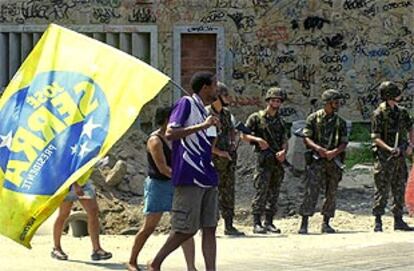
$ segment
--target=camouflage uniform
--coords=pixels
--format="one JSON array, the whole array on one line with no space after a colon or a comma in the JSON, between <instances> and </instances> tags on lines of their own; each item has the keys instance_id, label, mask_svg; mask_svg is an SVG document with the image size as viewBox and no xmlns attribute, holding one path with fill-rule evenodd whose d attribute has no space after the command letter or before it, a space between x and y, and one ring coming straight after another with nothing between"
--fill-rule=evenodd
<instances>
[{"instance_id":1,"label":"camouflage uniform","mask_svg":"<svg viewBox=\"0 0 414 271\"><path fill-rule=\"evenodd\" d=\"M284 175L284 170L281 164L276 160L275 153L282 150L282 146L287 142L287 129L285 123L278 113L274 117L267 115L265 111L260 111L252 114L247 120L246 125L252 132L254 136L262 138L269 144L270 148L264 151L260 150L259 146L255 146L256 157L257 163L254 184L256 191L252 204L252 211L253 215L261 215L264 213L267 215L272 216L277 212L277 203L281 185Z\"/></svg>"},{"instance_id":2,"label":"camouflage uniform","mask_svg":"<svg viewBox=\"0 0 414 271\"><path fill-rule=\"evenodd\" d=\"M321 213L328 218L334 217L336 206L336 196L338 184L342 178L342 170L335 164L334 160L328 160L324 158L315 159L314 155L312 159L308 159L307 169L305 181L305 191L304 200L300 208L299 213L303 216L313 216L320 191L325 185L325 201ZM309 115L306 121L306 125L303 131L304 136L312 140L318 145L330 150L337 148L340 145L348 142L346 123L341 117L336 114L327 115L323 108Z\"/></svg>"},{"instance_id":3,"label":"camouflage uniform","mask_svg":"<svg viewBox=\"0 0 414 271\"><path fill-rule=\"evenodd\" d=\"M220 113L216 112L211 107L207 107L208 111L218 116L220 120L220 124L217 128L217 140L215 146L222 151L226 151L232 156L232 161L214 154L212 159L219 176L219 205L222 216L225 219L232 219L234 216L235 194L235 171L237 159L237 155L234 149L234 145L231 144L232 138L232 133L235 132L231 114L228 109L223 107Z\"/></svg>"},{"instance_id":4,"label":"camouflage uniform","mask_svg":"<svg viewBox=\"0 0 414 271\"><path fill-rule=\"evenodd\" d=\"M407 167L403 155L389 159L391 154L386 150L379 148L374 145L374 155L376 160L374 166L374 178L376 189L374 197L373 215L380 216L384 214L384 209L387 203L390 187L393 195L393 202L392 211L395 216L403 216L404 197L405 187L407 176ZM379 138L383 140L387 145L394 147L397 131L399 134L398 141L398 145L403 153L408 143L407 134L413 125L413 122L409 115L408 111L404 108L396 105L393 110L386 102L382 102L372 115L371 130L371 135L372 139Z\"/></svg>"}]
</instances>

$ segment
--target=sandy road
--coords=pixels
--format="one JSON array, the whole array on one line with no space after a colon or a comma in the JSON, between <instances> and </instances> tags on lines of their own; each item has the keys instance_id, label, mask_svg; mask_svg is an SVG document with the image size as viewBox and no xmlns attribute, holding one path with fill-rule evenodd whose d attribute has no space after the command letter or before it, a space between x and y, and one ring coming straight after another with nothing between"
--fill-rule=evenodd
<instances>
[{"instance_id":1,"label":"sandy road","mask_svg":"<svg viewBox=\"0 0 414 271\"><path fill-rule=\"evenodd\" d=\"M414 270L414 233L395 232L390 229L382 233L375 233L368 231L344 231L338 234L326 235L315 233L305 236L292 233L279 235L254 235L250 234L242 238L231 238L220 235L218 237L218 270L347 270ZM124 270L124 264L128 258L130 247L133 241L133 236L102 236L102 243L104 248L113 252L114 256L111 260L94 263L90 259L91 248L89 238L74 238L68 235L63 237L63 244L65 251L71 256L69 260L64 262L51 259L50 254L52 243L52 235L36 235L32 243L33 249L29 250L1 236L0 241L0 269L5 271L24 270L46 271L53 270L77 270L81 271L92 270ZM142 265L153 256L166 239L166 235L158 235L151 238L145 247L139 260ZM176 251L165 262L163 270L185 270L183 256L181 251ZM197 249L196 254L198 270L203 270L203 263L200 246L201 240L198 234L196 240Z\"/></svg>"}]
</instances>

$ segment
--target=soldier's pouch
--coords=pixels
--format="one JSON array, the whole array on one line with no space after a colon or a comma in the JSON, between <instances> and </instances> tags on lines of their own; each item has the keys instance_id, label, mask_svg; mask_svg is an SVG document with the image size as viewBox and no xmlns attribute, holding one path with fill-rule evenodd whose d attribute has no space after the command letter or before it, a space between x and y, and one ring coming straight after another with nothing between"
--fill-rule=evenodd
<instances>
[{"instance_id":1,"label":"soldier's pouch","mask_svg":"<svg viewBox=\"0 0 414 271\"><path fill-rule=\"evenodd\" d=\"M258 189L260 187L260 183L262 179L263 171L264 170L260 168L256 168L254 173L253 180L253 185L255 189Z\"/></svg>"},{"instance_id":2,"label":"soldier's pouch","mask_svg":"<svg viewBox=\"0 0 414 271\"><path fill-rule=\"evenodd\" d=\"M346 152L345 151L341 153L338 155L338 157L341 163L344 163L345 161L346 156Z\"/></svg>"},{"instance_id":3,"label":"soldier's pouch","mask_svg":"<svg viewBox=\"0 0 414 271\"><path fill-rule=\"evenodd\" d=\"M274 153L268 150L264 151L261 151L259 155L259 166L264 168L271 167L275 166L277 163L276 157L275 157Z\"/></svg>"},{"instance_id":4,"label":"soldier's pouch","mask_svg":"<svg viewBox=\"0 0 414 271\"><path fill-rule=\"evenodd\" d=\"M375 159L380 159L380 152L381 152L377 146L376 145L372 145L374 146L371 146L373 157Z\"/></svg>"},{"instance_id":5,"label":"soldier's pouch","mask_svg":"<svg viewBox=\"0 0 414 271\"><path fill-rule=\"evenodd\" d=\"M230 151L229 153L232 159L233 164L236 164L237 162L238 156L236 151Z\"/></svg>"},{"instance_id":6,"label":"soldier's pouch","mask_svg":"<svg viewBox=\"0 0 414 271\"><path fill-rule=\"evenodd\" d=\"M373 168L374 174L381 174L379 173L383 170L383 166L381 162L377 161L374 162L374 166Z\"/></svg>"},{"instance_id":7,"label":"soldier's pouch","mask_svg":"<svg viewBox=\"0 0 414 271\"><path fill-rule=\"evenodd\" d=\"M264 167L266 162L266 156L264 152L262 151L263 152L259 152L257 156L257 165L260 167Z\"/></svg>"},{"instance_id":8,"label":"soldier's pouch","mask_svg":"<svg viewBox=\"0 0 414 271\"><path fill-rule=\"evenodd\" d=\"M313 152L309 150L307 151L305 151L304 156L305 161L306 165L310 165L312 162L313 158L312 155L313 157Z\"/></svg>"},{"instance_id":9,"label":"soldier's pouch","mask_svg":"<svg viewBox=\"0 0 414 271\"><path fill-rule=\"evenodd\" d=\"M258 188L258 184L260 176L260 173L256 170L254 175L253 178L253 186L256 190Z\"/></svg>"},{"instance_id":10,"label":"soldier's pouch","mask_svg":"<svg viewBox=\"0 0 414 271\"><path fill-rule=\"evenodd\" d=\"M388 161L388 159L390 155L390 153L383 150L377 148L375 152L374 153L374 158L380 162L383 163L387 163Z\"/></svg>"}]
</instances>

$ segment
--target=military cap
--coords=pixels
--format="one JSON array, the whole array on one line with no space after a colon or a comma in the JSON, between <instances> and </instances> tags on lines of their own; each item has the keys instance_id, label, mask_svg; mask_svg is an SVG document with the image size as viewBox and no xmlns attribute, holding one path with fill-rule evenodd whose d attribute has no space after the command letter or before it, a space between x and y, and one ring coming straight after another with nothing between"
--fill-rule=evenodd
<instances>
[{"instance_id":1,"label":"military cap","mask_svg":"<svg viewBox=\"0 0 414 271\"><path fill-rule=\"evenodd\" d=\"M284 101L287 97L286 93L280 88L276 87L273 87L269 88L266 94L265 99L266 101L272 98L278 98Z\"/></svg>"},{"instance_id":2,"label":"military cap","mask_svg":"<svg viewBox=\"0 0 414 271\"><path fill-rule=\"evenodd\" d=\"M343 96L339 91L332 89L327 89L329 90L325 90L322 94L321 97L324 102L328 102L341 99L343 98Z\"/></svg>"},{"instance_id":3,"label":"military cap","mask_svg":"<svg viewBox=\"0 0 414 271\"><path fill-rule=\"evenodd\" d=\"M397 97L401 95L402 92L400 88L394 83L390 81L383 81L378 88L382 100L384 101L392 99Z\"/></svg>"}]
</instances>

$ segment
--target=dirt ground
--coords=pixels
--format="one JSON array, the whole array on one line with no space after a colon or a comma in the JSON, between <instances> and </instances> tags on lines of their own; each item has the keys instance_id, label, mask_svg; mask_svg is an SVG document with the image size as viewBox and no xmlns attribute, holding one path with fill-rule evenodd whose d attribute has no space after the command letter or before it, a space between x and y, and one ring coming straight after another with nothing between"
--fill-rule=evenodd
<instances>
[{"instance_id":1,"label":"dirt ground","mask_svg":"<svg viewBox=\"0 0 414 271\"><path fill-rule=\"evenodd\" d=\"M404 271L414 270L414 261L412 249L414 242L414 235L410 232L394 232L391 228L391 218L386 216L385 223L386 227L384 233L374 233L370 228L371 218L364 215L352 214L340 210L333 224L339 228L339 233L330 235L319 233L320 216L316 215L311 221L311 234L306 236L288 232L278 235L258 235L249 233L250 227L239 226L248 233L246 237L237 238L225 237L219 230L217 241L217 270L232 271L252 270L263 271L285 270L306 271L357 270L376 271L381 270ZM48 234L42 235L42 230L34 238L32 243L33 249L29 250L0 235L0 270L13 271L33 270L38 271L58 271L125 270L125 264L128 259L134 236L110 235L101 235L101 242L104 248L112 252L114 256L108 261L94 262L90 260L91 247L89 238L75 238L70 235L64 236L62 240L63 247L69 256L69 260L64 262L55 260L50 257L50 253L52 246L52 236ZM157 234L149 239L138 260L141 267L154 256L168 236L164 234ZM173 271L179 271L186 270L182 252L179 248L165 260L162 270ZM198 233L195 238L196 246L196 265L199 270L204 270L200 237ZM297 228L297 218L289 217L278 221L279 226L284 230ZM414 219L409 219L410 224L414 223Z\"/></svg>"},{"instance_id":2,"label":"dirt ground","mask_svg":"<svg viewBox=\"0 0 414 271\"><path fill-rule=\"evenodd\" d=\"M373 182L372 165L359 165L351 169L346 169L342 180L339 186L337 205L338 213L332 223L348 230L367 230L372 228L373 222L371 212L374 190ZM96 183L101 211L102 226L104 234L121 234L125 232L133 233L141 226L143 219L142 209L143 205L142 196L134 195L120 191L115 187L108 187L98 179ZM239 156L237 169L235 223L244 226L250 226L252 222L251 209L251 201L255 192L253 185L254 171L254 161L245 157L254 157L250 145L242 144L239 148ZM279 207L276 219L276 224L281 227L283 232L296 232L299 218L297 212L303 198L304 182L304 175L295 176L287 169L278 202ZM169 217L167 213L163 218L157 231L166 232L169 228ZM312 223L320 218L315 216L311 220L311 228L321 223ZM144 163L137 171L146 172ZM322 194L318 206L319 208L323 199Z\"/></svg>"},{"instance_id":3,"label":"dirt ground","mask_svg":"<svg viewBox=\"0 0 414 271\"><path fill-rule=\"evenodd\" d=\"M359 165L352 169L346 169L338 190L337 213L331 224L338 230L337 234L329 235L320 233L322 217L318 212L310 220L309 236L297 235L300 221L297 211L302 199L303 187L303 176L296 177L288 170L282 189L279 204L279 211L274 223L283 230L281 235L258 235L251 232L252 217L250 213L250 206L254 191L252 183L253 175L253 164L240 162L238 168L238 176L236 186L236 226L247 234L246 237L232 238L223 235L223 225L221 219L218 230L218 270L313 270L318 271L333 270L414 270L414 261L412 257L413 232L393 232L393 219L388 209L384 221L384 233L373 233L374 218L371 214L372 199L374 191L371 165ZM44 271L55 270L124 270L133 240L133 235L119 235L123 232L132 233L138 229L143 221L142 210L142 197L119 191L115 188L106 186L98 180L97 187L104 235L101 236L103 246L114 253L114 258L108 261L95 263L90 260L90 242L88 237L74 238L70 232L62 238L63 247L70 256L70 260L66 262L59 262L50 258L49 254L52 246L51 230L54 217L50 218L39 230L33 241L33 250L28 250L5 238L0 236L0 270L40 270ZM163 219L156 235L150 238L138 260L141 265L152 258L165 241L169 227L169 217L167 213ZM167 259L163 270L184 270L183 254L178 250ZM203 270L200 235L196 235L196 264L199 270ZM249 157L250 146L243 146L239 157ZM414 218L405 217L408 223L414 226Z\"/></svg>"}]
</instances>

